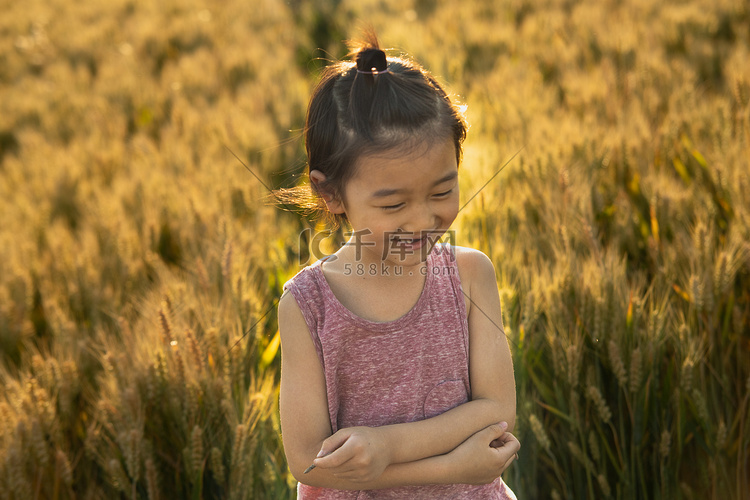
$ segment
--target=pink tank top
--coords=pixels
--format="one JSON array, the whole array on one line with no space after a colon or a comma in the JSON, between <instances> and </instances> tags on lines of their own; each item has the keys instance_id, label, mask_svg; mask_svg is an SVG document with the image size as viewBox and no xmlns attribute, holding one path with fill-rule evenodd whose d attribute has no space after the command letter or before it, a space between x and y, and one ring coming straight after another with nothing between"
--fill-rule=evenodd
<instances>
[{"instance_id":1,"label":"pink tank top","mask_svg":"<svg viewBox=\"0 0 750 500\"><path fill-rule=\"evenodd\" d=\"M323 274L320 261L304 269L283 286L295 297L312 336L325 376L330 421L334 433L341 428L363 425L371 427L422 420L438 415L469 400L471 391L469 377L468 323L466 309L453 248L438 244L428 256L424 288L414 307L398 320L384 322L374 322L355 315L335 297ZM513 492L499 479L488 485L443 485L415 486L366 491L348 491L313 487L299 483L297 499L515 499Z\"/></svg>"}]
</instances>

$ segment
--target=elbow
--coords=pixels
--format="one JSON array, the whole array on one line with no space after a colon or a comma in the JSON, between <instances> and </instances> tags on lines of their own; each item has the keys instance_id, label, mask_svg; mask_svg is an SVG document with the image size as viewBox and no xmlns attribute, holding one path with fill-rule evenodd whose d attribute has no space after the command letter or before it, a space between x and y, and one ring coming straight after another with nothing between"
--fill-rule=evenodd
<instances>
[{"instance_id":1,"label":"elbow","mask_svg":"<svg viewBox=\"0 0 750 500\"><path fill-rule=\"evenodd\" d=\"M283 438L283 449L287 464L287 468L296 481L300 483L312 486L321 486L315 482L320 480L320 471L313 469L312 471L308 470L321 449L322 444L324 440L309 440L301 439L291 431L287 433L282 433Z\"/></svg>"},{"instance_id":2,"label":"elbow","mask_svg":"<svg viewBox=\"0 0 750 500\"><path fill-rule=\"evenodd\" d=\"M289 469L291 473L295 480L299 482L304 484L308 484L309 475L304 473L311 464L299 460L295 460L291 457L287 456L287 461Z\"/></svg>"},{"instance_id":3,"label":"elbow","mask_svg":"<svg viewBox=\"0 0 750 500\"><path fill-rule=\"evenodd\" d=\"M308 458L304 453L295 453L288 449L285 449L285 455L288 468L294 478L299 482L306 484L308 482L304 479L308 478L308 475L303 472L311 465L307 462Z\"/></svg>"},{"instance_id":4,"label":"elbow","mask_svg":"<svg viewBox=\"0 0 750 500\"><path fill-rule=\"evenodd\" d=\"M305 474L304 471L309 465L304 468L294 468L290 467L290 471L295 480L299 483L304 484L308 486L321 486L315 482L314 477L309 474Z\"/></svg>"},{"instance_id":5,"label":"elbow","mask_svg":"<svg viewBox=\"0 0 750 500\"><path fill-rule=\"evenodd\" d=\"M328 487L328 483L330 479L325 473L325 469L319 469L315 468L309 470L318 451L303 451L296 453L287 453L286 455L288 468L295 480L300 483L310 486L319 487Z\"/></svg>"},{"instance_id":6,"label":"elbow","mask_svg":"<svg viewBox=\"0 0 750 500\"><path fill-rule=\"evenodd\" d=\"M288 460L289 469L292 475L297 482L308 486L329 488L332 487L330 481L330 477L325 474L325 469L316 469L306 472L311 465L311 462L301 462L293 463ZM346 489L339 485L337 489Z\"/></svg>"},{"instance_id":7,"label":"elbow","mask_svg":"<svg viewBox=\"0 0 750 500\"><path fill-rule=\"evenodd\" d=\"M303 472L299 467L295 467L288 459L289 472L290 471L293 477L297 482L304 483L304 477Z\"/></svg>"}]
</instances>

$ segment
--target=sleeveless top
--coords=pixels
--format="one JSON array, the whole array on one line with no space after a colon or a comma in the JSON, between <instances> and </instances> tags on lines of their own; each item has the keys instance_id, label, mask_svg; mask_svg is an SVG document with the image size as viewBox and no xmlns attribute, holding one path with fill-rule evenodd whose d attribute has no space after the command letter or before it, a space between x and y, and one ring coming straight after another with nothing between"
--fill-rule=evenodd
<instances>
[{"instance_id":1,"label":"sleeveless top","mask_svg":"<svg viewBox=\"0 0 750 500\"><path fill-rule=\"evenodd\" d=\"M467 313L453 249L447 245L436 245L427 258L423 290L415 305L403 316L393 321L377 322L365 319L351 312L335 297L324 276L320 261L302 270L283 286L295 297L307 325L324 371L330 422L334 433L340 429L355 426L376 426L417 421L433 417L468 401L471 393L469 375L469 338ZM377 490L350 491L315 487L298 483L298 500L319 499L516 499L513 493L499 477L491 484L478 486L458 484L401 487Z\"/></svg>"}]
</instances>

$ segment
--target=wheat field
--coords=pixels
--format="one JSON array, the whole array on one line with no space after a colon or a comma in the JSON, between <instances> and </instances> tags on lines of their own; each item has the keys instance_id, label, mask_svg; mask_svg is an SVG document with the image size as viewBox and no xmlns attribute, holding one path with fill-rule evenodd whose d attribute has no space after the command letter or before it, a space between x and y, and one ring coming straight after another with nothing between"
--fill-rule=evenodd
<instances>
[{"instance_id":1,"label":"wheat field","mask_svg":"<svg viewBox=\"0 0 750 500\"><path fill-rule=\"evenodd\" d=\"M459 2L345 0L149 1L144 0L0 1L0 367L0 499L293 498L295 485L283 457L277 409L279 352L275 306L284 282L315 256L310 235L322 227L291 209L269 203L269 190L304 182L304 146L301 135L308 96L323 64L346 54L344 42L370 24L393 55L405 51L434 72L465 108L470 127L461 168L462 210L455 225L456 244L480 248L495 262L518 391L520 458L503 477L522 499L749 499L750 463L750 6L743 0L601 0L482 0Z\"/></svg>"}]
</instances>

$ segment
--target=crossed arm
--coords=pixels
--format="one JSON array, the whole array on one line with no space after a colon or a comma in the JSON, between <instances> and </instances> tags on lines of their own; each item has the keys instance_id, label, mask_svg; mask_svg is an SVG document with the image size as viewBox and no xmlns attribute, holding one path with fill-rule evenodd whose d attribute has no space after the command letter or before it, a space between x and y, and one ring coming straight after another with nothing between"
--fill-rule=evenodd
<instances>
[{"instance_id":1,"label":"crossed arm","mask_svg":"<svg viewBox=\"0 0 750 500\"><path fill-rule=\"evenodd\" d=\"M461 248L458 263L464 290L469 295L470 369L472 400L435 417L421 421L377 427L355 427L342 429L333 435L328 414L324 374L304 319L293 297L284 294L279 305L279 321L282 343L282 368L280 402L282 430L285 450L291 471L298 480L307 484L339 489L374 489L410 485L452 483L487 483L498 477L512 460L519 447L518 441L510 433L515 422L515 391L511 357L502 326L498 292L491 262L479 252ZM302 472L313 462L317 467L307 475Z\"/></svg>"}]
</instances>

